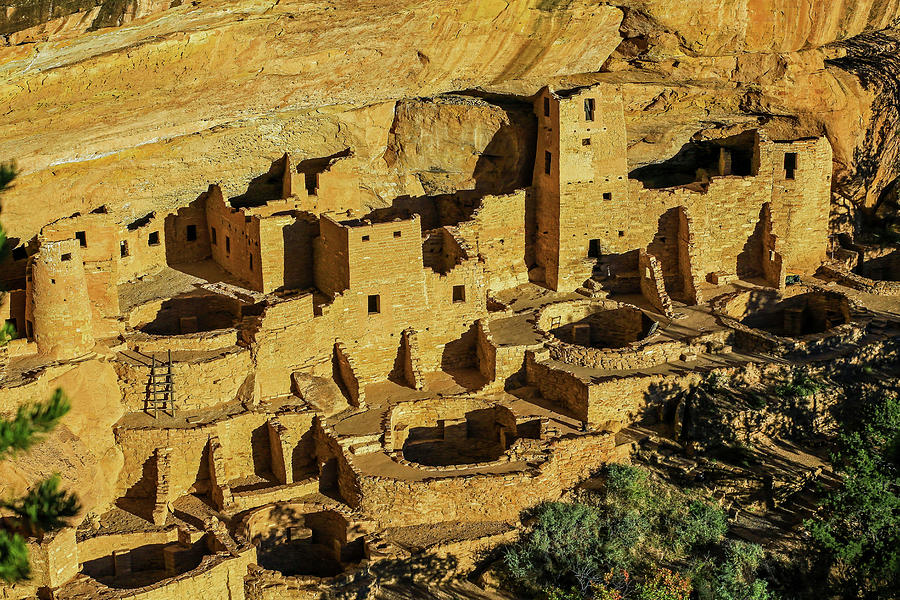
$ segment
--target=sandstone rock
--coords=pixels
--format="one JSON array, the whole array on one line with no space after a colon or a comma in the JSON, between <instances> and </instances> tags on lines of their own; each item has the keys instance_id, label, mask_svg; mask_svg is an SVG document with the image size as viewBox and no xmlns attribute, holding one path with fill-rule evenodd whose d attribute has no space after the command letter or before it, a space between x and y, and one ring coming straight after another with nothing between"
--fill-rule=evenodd
<instances>
[{"instance_id":1,"label":"sandstone rock","mask_svg":"<svg viewBox=\"0 0 900 600\"><path fill-rule=\"evenodd\" d=\"M28 451L16 455L15 460L0 461L0 497L8 497L20 494L31 485L55 473L60 473L63 488L77 494L82 506L82 515L92 511L100 513L108 509L115 498L114 486L123 464L123 456L115 441L112 427L125 411L119 399L120 393L115 373L108 363L95 360L83 362L49 382L48 389L62 388L70 400L72 408L54 431ZM45 397L36 395L28 401L43 401Z\"/></svg>"}]
</instances>

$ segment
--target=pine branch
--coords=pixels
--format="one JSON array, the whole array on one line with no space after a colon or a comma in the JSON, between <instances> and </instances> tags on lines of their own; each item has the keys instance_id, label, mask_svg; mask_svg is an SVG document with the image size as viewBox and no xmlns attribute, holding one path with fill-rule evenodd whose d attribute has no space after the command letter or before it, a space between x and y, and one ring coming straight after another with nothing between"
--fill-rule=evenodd
<instances>
[{"instance_id":1,"label":"pine branch","mask_svg":"<svg viewBox=\"0 0 900 600\"><path fill-rule=\"evenodd\" d=\"M35 441L38 435L49 432L70 409L70 404L61 389L57 389L49 402L20 407L15 418L10 421L0 419L0 457L9 452L28 449Z\"/></svg>"},{"instance_id":2,"label":"pine branch","mask_svg":"<svg viewBox=\"0 0 900 600\"><path fill-rule=\"evenodd\" d=\"M9 161L7 162L0 162L0 191L4 190L18 174L18 170L15 161Z\"/></svg>"},{"instance_id":3,"label":"pine branch","mask_svg":"<svg viewBox=\"0 0 900 600\"><path fill-rule=\"evenodd\" d=\"M0 192L4 191L18 174L18 170L15 161L0 162ZM0 260L2 260L8 251L6 235L1 225L0 227Z\"/></svg>"},{"instance_id":4,"label":"pine branch","mask_svg":"<svg viewBox=\"0 0 900 600\"><path fill-rule=\"evenodd\" d=\"M67 519L76 515L81 508L75 495L59 490L60 479L58 475L53 475L33 488L23 497L15 501L0 503L0 505L12 511L15 515L15 520L22 530L31 535L38 535L64 527Z\"/></svg>"},{"instance_id":5,"label":"pine branch","mask_svg":"<svg viewBox=\"0 0 900 600\"><path fill-rule=\"evenodd\" d=\"M18 534L12 534L0 528L0 581L11 583L26 579L30 576L30 566L27 548L24 538Z\"/></svg>"}]
</instances>

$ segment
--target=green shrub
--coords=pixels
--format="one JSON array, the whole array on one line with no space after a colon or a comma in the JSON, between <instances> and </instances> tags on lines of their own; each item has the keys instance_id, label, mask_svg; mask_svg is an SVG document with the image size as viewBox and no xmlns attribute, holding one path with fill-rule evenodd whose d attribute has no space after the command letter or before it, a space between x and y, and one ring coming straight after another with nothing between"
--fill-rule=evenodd
<instances>
[{"instance_id":1,"label":"green shrub","mask_svg":"<svg viewBox=\"0 0 900 600\"><path fill-rule=\"evenodd\" d=\"M646 471L637 467L619 464L610 464L607 469L607 499L637 508L646 504L650 498L651 494L650 485Z\"/></svg>"},{"instance_id":2,"label":"green shrub","mask_svg":"<svg viewBox=\"0 0 900 600\"><path fill-rule=\"evenodd\" d=\"M806 373L800 370L795 370L788 381L775 386L775 394L782 398L798 398L807 397L821 390L822 384L813 379Z\"/></svg>"},{"instance_id":3,"label":"green shrub","mask_svg":"<svg viewBox=\"0 0 900 600\"><path fill-rule=\"evenodd\" d=\"M839 450L832 458L842 479L841 485L827 496L824 502L825 513L822 519L805 523L807 528L828 562L826 568L836 576L836 585L844 589L846 594L869 598L893 598L900 585L900 461L900 400L895 396L885 396L868 407L860 425L853 431L846 432L839 437Z\"/></svg>"},{"instance_id":4,"label":"green shrub","mask_svg":"<svg viewBox=\"0 0 900 600\"><path fill-rule=\"evenodd\" d=\"M532 529L517 543L507 548L504 557L505 566L510 575L521 585L534 590L542 589L550 582L575 584L578 574L586 572L600 572L605 560L603 551L605 520L600 510L583 504L550 502L538 506L533 512L534 524Z\"/></svg>"},{"instance_id":5,"label":"green shrub","mask_svg":"<svg viewBox=\"0 0 900 600\"><path fill-rule=\"evenodd\" d=\"M665 568L659 568L649 576L645 580L639 587L637 596L638 600L689 600L693 588L689 579L683 577L677 573Z\"/></svg>"},{"instance_id":6,"label":"green shrub","mask_svg":"<svg viewBox=\"0 0 900 600\"><path fill-rule=\"evenodd\" d=\"M690 597L693 582L673 569L689 569L703 587L693 586L709 600L718 599L720 590L722 600L765 600L769 597L764 583L756 583L755 574L761 555L757 547L733 546L722 541L727 529L726 517L718 506L698 500L690 500L680 491L650 479L646 470L636 467L612 464L607 467L607 488L604 494L585 493L581 502L549 502L540 505L526 515L532 527L504 550L504 571L520 598L538 598L544 600L685 600ZM738 595L742 588L752 595Z\"/></svg>"},{"instance_id":7,"label":"green shrub","mask_svg":"<svg viewBox=\"0 0 900 600\"><path fill-rule=\"evenodd\" d=\"M695 499L688 504L687 514L677 526L675 539L676 543L680 548L689 549L707 545L722 540L727 530L727 523L724 511L719 507Z\"/></svg>"},{"instance_id":8,"label":"green shrub","mask_svg":"<svg viewBox=\"0 0 900 600\"><path fill-rule=\"evenodd\" d=\"M747 398L747 403L751 408L755 409L760 410L766 407L768 403L765 397L759 394L755 393L750 393Z\"/></svg>"},{"instance_id":9,"label":"green shrub","mask_svg":"<svg viewBox=\"0 0 900 600\"><path fill-rule=\"evenodd\" d=\"M764 553L760 546L742 542L730 541L725 545L724 560L706 565L696 579L699 600L773 600L773 596L764 580L757 578L757 572Z\"/></svg>"}]
</instances>

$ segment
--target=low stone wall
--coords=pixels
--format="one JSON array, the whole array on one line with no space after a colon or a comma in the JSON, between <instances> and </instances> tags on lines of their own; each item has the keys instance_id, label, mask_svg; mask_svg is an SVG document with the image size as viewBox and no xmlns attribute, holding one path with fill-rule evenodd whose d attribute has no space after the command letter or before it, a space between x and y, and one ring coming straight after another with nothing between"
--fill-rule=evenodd
<instances>
[{"instance_id":1,"label":"low stone wall","mask_svg":"<svg viewBox=\"0 0 900 600\"><path fill-rule=\"evenodd\" d=\"M642 344L636 347L616 349L598 349L556 341L548 344L549 357L555 360L594 369L613 370L626 370L647 368L668 362L679 360L681 356L706 351L705 338L702 344L691 344L675 341Z\"/></svg>"},{"instance_id":2,"label":"low stone wall","mask_svg":"<svg viewBox=\"0 0 900 600\"><path fill-rule=\"evenodd\" d=\"M900 282L896 281L878 280L873 280L851 272L837 265L823 265L817 272L817 276L833 281L850 288L872 294L886 296L895 296L900 295Z\"/></svg>"},{"instance_id":3,"label":"low stone wall","mask_svg":"<svg viewBox=\"0 0 900 600\"><path fill-rule=\"evenodd\" d=\"M233 503L228 506L228 511L236 513L250 509L319 492L318 478L311 477L304 480L290 484L274 486L245 492L232 492Z\"/></svg>"},{"instance_id":4,"label":"low stone wall","mask_svg":"<svg viewBox=\"0 0 900 600\"><path fill-rule=\"evenodd\" d=\"M400 403L391 409L389 416L383 424L384 432L384 442L387 450L398 450L403 447L410 428L415 427L437 427L439 420L463 418L468 411L497 407L497 405L482 398L463 396L456 397L441 397Z\"/></svg>"},{"instance_id":5,"label":"low stone wall","mask_svg":"<svg viewBox=\"0 0 900 600\"><path fill-rule=\"evenodd\" d=\"M562 362L594 369L611 370L642 369L677 360L686 354L692 354L705 351L708 342L724 343L725 335L699 337L686 342L678 341L652 342L646 339L636 341L622 348L599 348L566 342L549 334L550 329L557 323L562 326L579 321L599 312L625 309L640 310L632 305L606 300L586 300L557 303L545 307L538 313L536 329L547 338L546 346L549 352L549 358Z\"/></svg>"},{"instance_id":6,"label":"low stone wall","mask_svg":"<svg viewBox=\"0 0 900 600\"><path fill-rule=\"evenodd\" d=\"M474 539L454 541L428 548L428 553L441 558L453 558L456 562L456 573L467 573L473 571L480 562L499 546L514 541L520 533L517 529L513 528L506 532Z\"/></svg>"},{"instance_id":7,"label":"low stone wall","mask_svg":"<svg viewBox=\"0 0 900 600\"><path fill-rule=\"evenodd\" d=\"M195 359L179 360L177 354L173 359L173 371L175 387L175 405L177 410L195 410L207 408L233 401L243 394L245 400L252 397L253 389L242 389L248 376L254 371L249 350L236 346L231 346L220 353L202 353ZM118 376L124 405L127 411L142 411L145 407L147 395L147 385L151 370L149 358L121 356L113 363ZM160 352L157 359L165 355Z\"/></svg>"},{"instance_id":8,"label":"low stone wall","mask_svg":"<svg viewBox=\"0 0 900 600\"><path fill-rule=\"evenodd\" d=\"M652 396L667 389L688 388L702 378L702 373L691 372L686 375L631 375L627 377L614 377L593 382L589 386L588 419L591 424L613 430L617 430L635 421L641 411L648 403Z\"/></svg>"},{"instance_id":9,"label":"low stone wall","mask_svg":"<svg viewBox=\"0 0 900 600\"><path fill-rule=\"evenodd\" d=\"M178 528L173 525L162 530L92 536L78 542L78 561L82 564L93 560L110 556L113 552L130 549L145 545L156 544L164 544L178 540Z\"/></svg>"},{"instance_id":10,"label":"low stone wall","mask_svg":"<svg viewBox=\"0 0 900 600\"><path fill-rule=\"evenodd\" d=\"M154 335L141 332L133 332L127 335L127 343L128 347L138 352L149 354L165 354L168 350L179 351L213 351L227 349L236 345L239 337L238 329L221 329L210 331L177 335Z\"/></svg>"},{"instance_id":11,"label":"low stone wall","mask_svg":"<svg viewBox=\"0 0 900 600\"><path fill-rule=\"evenodd\" d=\"M533 352L528 352L526 356L526 375L528 384L536 386L543 397L557 404L562 412L582 421L588 421L588 410L589 396L588 385L573 373L558 368L542 362L550 356L546 352L539 355Z\"/></svg>"},{"instance_id":12,"label":"low stone wall","mask_svg":"<svg viewBox=\"0 0 900 600\"><path fill-rule=\"evenodd\" d=\"M540 467L507 473L481 474L419 480L403 480L357 474L361 491L360 508L367 514L373 515L380 527L404 526L445 521L516 521L521 511L543 501L558 499L564 491L583 479L606 462L613 452L615 443L613 434L603 432L568 436L551 441L547 449L550 459Z\"/></svg>"},{"instance_id":13,"label":"low stone wall","mask_svg":"<svg viewBox=\"0 0 900 600\"><path fill-rule=\"evenodd\" d=\"M110 588L83 574L57 592L54 597L60 600L167 600L187 598L194 600L241 600L245 600L244 577L248 574L248 566L256 562L256 550L253 546L240 549L237 554L223 553L205 557L199 566L192 570L148 586L129 589Z\"/></svg>"},{"instance_id":14,"label":"low stone wall","mask_svg":"<svg viewBox=\"0 0 900 600\"><path fill-rule=\"evenodd\" d=\"M779 356L794 353L808 353L821 352L841 345L858 341L866 333L866 323L872 318L864 314L863 307L842 293L815 285L794 285L785 288L782 293L771 290L751 290L734 292L720 296L712 301L711 308L716 313L721 324L733 330L732 343L739 351ZM777 335L765 330L748 326L739 320L747 316L749 309L766 311L784 300L804 294L814 294L823 296L823 301L836 301L851 322L833 327L824 332L807 334L796 338Z\"/></svg>"},{"instance_id":15,"label":"low stone wall","mask_svg":"<svg viewBox=\"0 0 900 600\"><path fill-rule=\"evenodd\" d=\"M322 578L311 576L286 576L276 571L265 569L256 565L251 565L248 578L245 583L246 595L246 600L322 600L322 587L328 585L332 578Z\"/></svg>"},{"instance_id":16,"label":"low stone wall","mask_svg":"<svg viewBox=\"0 0 900 600\"><path fill-rule=\"evenodd\" d=\"M608 300L596 299L586 299L552 303L546 306L538 311L536 323L537 329L547 335L553 327L557 319L560 326L579 321L599 312L627 307L637 308L631 305Z\"/></svg>"},{"instance_id":17,"label":"low stone wall","mask_svg":"<svg viewBox=\"0 0 900 600\"><path fill-rule=\"evenodd\" d=\"M481 390L487 392L504 390L506 381L512 377L524 373L526 351L543 347L543 342L529 345L501 345L496 342L490 331L490 324L486 319L482 319L477 322L477 339L476 348L479 370L488 382Z\"/></svg>"},{"instance_id":18,"label":"low stone wall","mask_svg":"<svg viewBox=\"0 0 900 600\"><path fill-rule=\"evenodd\" d=\"M27 543L32 573L30 583L42 587L57 587L65 583L77 574L79 569L79 548L76 542L75 529L68 527L54 533L47 535L41 543L31 542Z\"/></svg>"}]
</instances>

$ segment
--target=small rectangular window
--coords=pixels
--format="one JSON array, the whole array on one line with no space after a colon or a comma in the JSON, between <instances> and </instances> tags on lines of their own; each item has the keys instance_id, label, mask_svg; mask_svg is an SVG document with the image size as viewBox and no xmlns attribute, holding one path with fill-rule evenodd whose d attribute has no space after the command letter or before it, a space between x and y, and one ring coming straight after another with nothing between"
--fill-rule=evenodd
<instances>
[{"instance_id":1,"label":"small rectangular window","mask_svg":"<svg viewBox=\"0 0 900 600\"><path fill-rule=\"evenodd\" d=\"M363 235L361 238L362 241L365 242L369 241L370 240L370 236L368 235Z\"/></svg>"},{"instance_id":2,"label":"small rectangular window","mask_svg":"<svg viewBox=\"0 0 900 600\"><path fill-rule=\"evenodd\" d=\"M376 314L380 313L380 295L368 295L368 314Z\"/></svg>"},{"instance_id":3,"label":"small rectangular window","mask_svg":"<svg viewBox=\"0 0 900 600\"><path fill-rule=\"evenodd\" d=\"M187 225L186 231L186 235L187 241L195 241L197 238L197 228L195 224Z\"/></svg>"},{"instance_id":4,"label":"small rectangular window","mask_svg":"<svg viewBox=\"0 0 900 600\"><path fill-rule=\"evenodd\" d=\"M228 236L226 236L225 241L225 248L227 253L230 253L230 237Z\"/></svg>"},{"instance_id":5,"label":"small rectangular window","mask_svg":"<svg viewBox=\"0 0 900 600\"><path fill-rule=\"evenodd\" d=\"M304 177L307 194L313 196L317 195L318 181L318 175L314 173L306 173Z\"/></svg>"},{"instance_id":6,"label":"small rectangular window","mask_svg":"<svg viewBox=\"0 0 900 600\"><path fill-rule=\"evenodd\" d=\"M544 112L544 116L546 117L550 117L551 115L551 106L550 99L545 97L543 102Z\"/></svg>"},{"instance_id":7,"label":"small rectangular window","mask_svg":"<svg viewBox=\"0 0 900 600\"><path fill-rule=\"evenodd\" d=\"M218 244L217 243L217 232L215 227L212 227L210 232L211 234L211 243L214 245Z\"/></svg>"},{"instance_id":8,"label":"small rectangular window","mask_svg":"<svg viewBox=\"0 0 900 600\"><path fill-rule=\"evenodd\" d=\"M465 285L453 285L452 296L453 302L456 303L465 302L466 298Z\"/></svg>"},{"instance_id":9,"label":"small rectangular window","mask_svg":"<svg viewBox=\"0 0 900 600\"><path fill-rule=\"evenodd\" d=\"M82 247L86 247L87 246L86 239L86 232L84 231L77 231L75 234L75 238L79 241L79 245Z\"/></svg>"},{"instance_id":10,"label":"small rectangular window","mask_svg":"<svg viewBox=\"0 0 900 600\"><path fill-rule=\"evenodd\" d=\"M393 233L393 237L395 238L399 238L402 236L402 232L400 231L394 231Z\"/></svg>"},{"instance_id":11,"label":"small rectangular window","mask_svg":"<svg viewBox=\"0 0 900 600\"><path fill-rule=\"evenodd\" d=\"M25 246L21 245L12 251L12 256L14 260L23 260L27 258L27 252Z\"/></svg>"},{"instance_id":12,"label":"small rectangular window","mask_svg":"<svg viewBox=\"0 0 900 600\"><path fill-rule=\"evenodd\" d=\"M607 201L612 199L612 195L611 192L604 192L602 195L603 200L607 200Z\"/></svg>"},{"instance_id":13,"label":"small rectangular window","mask_svg":"<svg viewBox=\"0 0 900 600\"><path fill-rule=\"evenodd\" d=\"M249 267L250 271L253 271L253 254L249 255Z\"/></svg>"},{"instance_id":14,"label":"small rectangular window","mask_svg":"<svg viewBox=\"0 0 900 600\"><path fill-rule=\"evenodd\" d=\"M61 259L64 263L65 262L71 261L72 257L71 253L65 253L61 255Z\"/></svg>"},{"instance_id":15,"label":"small rectangular window","mask_svg":"<svg viewBox=\"0 0 900 600\"><path fill-rule=\"evenodd\" d=\"M585 121L594 121L595 103L595 99L591 98L584 99L584 105Z\"/></svg>"},{"instance_id":16,"label":"small rectangular window","mask_svg":"<svg viewBox=\"0 0 900 600\"><path fill-rule=\"evenodd\" d=\"M545 150L545 157L544 155L545 163L545 174L551 174L552 164L552 156L551 152Z\"/></svg>"},{"instance_id":17,"label":"small rectangular window","mask_svg":"<svg viewBox=\"0 0 900 600\"><path fill-rule=\"evenodd\" d=\"M795 172L797 168L797 153L789 152L784 154L784 162L785 178L789 180L795 179Z\"/></svg>"},{"instance_id":18,"label":"small rectangular window","mask_svg":"<svg viewBox=\"0 0 900 600\"><path fill-rule=\"evenodd\" d=\"M124 258L129 256L129 253L128 242L124 240L120 242L120 257Z\"/></svg>"},{"instance_id":19,"label":"small rectangular window","mask_svg":"<svg viewBox=\"0 0 900 600\"><path fill-rule=\"evenodd\" d=\"M148 238L148 246L156 246L160 244L159 237L159 232L150 232Z\"/></svg>"},{"instance_id":20,"label":"small rectangular window","mask_svg":"<svg viewBox=\"0 0 900 600\"><path fill-rule=\"evenodd\" d=\"M582 145L585 146L590 146L591 144L591 139L589 138L586 138L582 139Z\"/></svg>"},{"instance_id":21,"label":"small rectangular window","mask_svg":"<svg viewBox=\"0 0 900 600\"><path fill-rule=\"evenodd\" d=\"M619 230L618 233L618 237L624 237L625 233L623 230Z\"/></svg>"}]
</instances>

